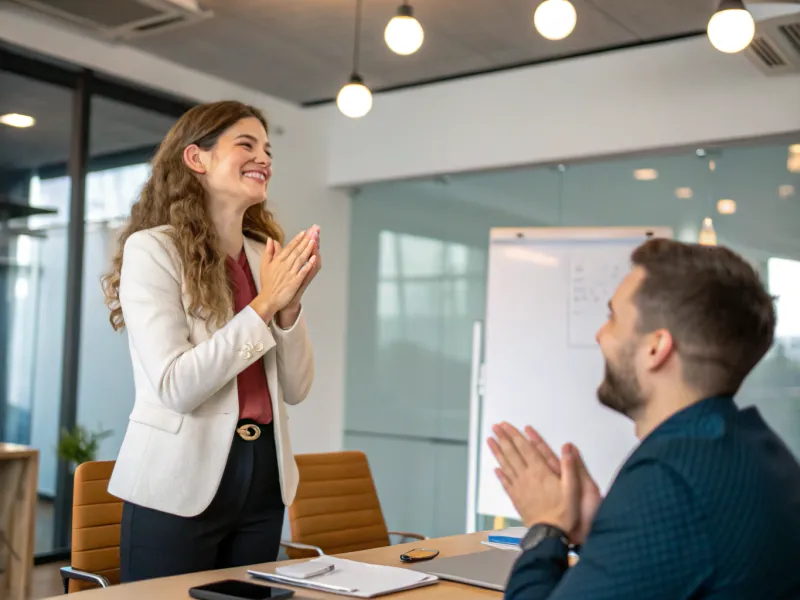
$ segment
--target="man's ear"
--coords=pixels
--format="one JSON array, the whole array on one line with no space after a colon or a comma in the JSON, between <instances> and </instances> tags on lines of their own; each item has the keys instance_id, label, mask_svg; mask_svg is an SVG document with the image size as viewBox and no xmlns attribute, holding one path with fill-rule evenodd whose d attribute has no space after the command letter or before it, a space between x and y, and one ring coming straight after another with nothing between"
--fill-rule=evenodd
<instances>
[{"instance_id":1,"label":"man's ear","mask_svg":"<svg viewBox=\"0 0 800 600\"><path fill-rule=\"evenodd\" d=\"M674 341L669 331L665 329L659 329L648 336L648 357L647 364L649 369L656 370L662 366L670 356L674 349Z\"/></svg>"},{"instance_id":2,"label":"man's ear","mask_svg":"<svg viewBox=\"0 0 800 600\"><path fill-rule=\"evenodd\" d=\"M184 149L183 156L183 160L187 167L196 173L201 174L206 174L207 169L202 160L202 154L200 148L195 144L191 144Z\"/></svg>"}]
</instances>

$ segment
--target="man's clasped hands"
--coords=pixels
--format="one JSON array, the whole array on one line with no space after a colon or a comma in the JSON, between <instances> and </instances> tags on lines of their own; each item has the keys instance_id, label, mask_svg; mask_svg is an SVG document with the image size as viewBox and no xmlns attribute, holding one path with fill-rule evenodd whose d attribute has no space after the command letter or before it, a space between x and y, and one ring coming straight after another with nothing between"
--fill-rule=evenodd
<instances>
[{"instance_id":1,"label":"man's clasped hands","mask_svg":"<svg viewBox=\"0 0 800 600\"><path fill-rule=\"evenodd\" d=\"M560 459L536 431L531 426L525 427L524 434L509 423L504 422L492 427L495 437L488 439L488 444L500 466L494 471L525 525L546 524L557 527L567 534L571 544L578 545L583 543L602 499L599 487L590 475L578 450L573 444L564 444Z\"/></svg>"}]
</instances>

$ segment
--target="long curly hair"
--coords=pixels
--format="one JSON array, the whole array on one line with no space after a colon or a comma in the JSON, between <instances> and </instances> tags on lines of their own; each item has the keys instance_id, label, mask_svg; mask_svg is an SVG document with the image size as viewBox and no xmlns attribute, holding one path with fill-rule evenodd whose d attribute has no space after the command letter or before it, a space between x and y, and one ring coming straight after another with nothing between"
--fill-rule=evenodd
<instances>
[{"instance_id":1,"label":"long curly hair","mask_svg":"<svg viewBox=\"0 0 800 600\"><path fill-rule=\"evenodd\" d=\"M163 225L170 225L169 232L181 258L189 301L189 313L206 320L206 324L224 324L231 311L232 293L228 279L224 254L219 248L217 236L206 209L206 193L199 180L185 164L183 158L184 149L192 143L207 151L214 147L222 133L242 119L256 117L269 133L267 120L260 110L236 101L223 101L194 106L176 122L160 145L152 161L151 174L142 189L139 199L132 207L130 218L121 233L110 271L101 280L111 324L115 331L124 330L125 324L119 299L120 279L125 241L135 232ZM271 238L283 244L283 231L264 203L248 207L243 220L243 234L264 243Z\"/></svg>"}]
</instances>

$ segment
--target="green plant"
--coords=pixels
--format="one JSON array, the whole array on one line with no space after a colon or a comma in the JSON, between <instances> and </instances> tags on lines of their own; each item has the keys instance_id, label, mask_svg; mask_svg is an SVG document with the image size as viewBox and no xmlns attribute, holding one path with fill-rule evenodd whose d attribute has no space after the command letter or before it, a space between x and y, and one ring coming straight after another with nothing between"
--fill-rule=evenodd
<instances>
[{"instance_id":1,"label":"green plant","mask_svg":"<svg viewBox=\"0 0 800 600\"><path fill-rule=\"evenodd\" d=\"M57 452L60 459L77 466L83 463L95 460L100 442L104 439L110 436L112 432L108 430L91 432L81 425L77 425L70 431L64 429L62 430Z\"/></svg>"}]
</instances>

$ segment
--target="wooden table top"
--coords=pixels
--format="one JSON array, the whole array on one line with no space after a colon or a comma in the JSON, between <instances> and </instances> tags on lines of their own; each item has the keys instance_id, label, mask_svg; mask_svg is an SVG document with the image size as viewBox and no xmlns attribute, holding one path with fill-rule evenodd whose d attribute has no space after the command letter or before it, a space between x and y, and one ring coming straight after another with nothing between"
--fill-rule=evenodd
<instances>
[{"instance_id":1,"label":"wooden table top","mask_svg":"<svg viewBox=\"0 0 800 600\"><path fill-rule=\"evenodd\" d=\"M247 567L266 572L273 572L277 566L299 561L286 561L246 567L204 572L113 586L107 589L94 589L78 593L77 597L83 600L171 600L189 597L188 588L228 578L241 579L250 579L246 572ZM478 533L426 540L340 555L340 557L372 564L405 567L398 557L404 552L419 547L439 550L441 557L461 555L489 549L479 542L487 539L488 531ZM401 598L405 600L499 600L503 595L499 592L447 581L441 581L433 585L390 595L383 598ZM295 591L294 599L301 600L347 598L343 596L292 587ZM64 596L55 596L48 600L63 600ZM70 593L69 598L77 595Z\"/></svg>"}]
</instances>

